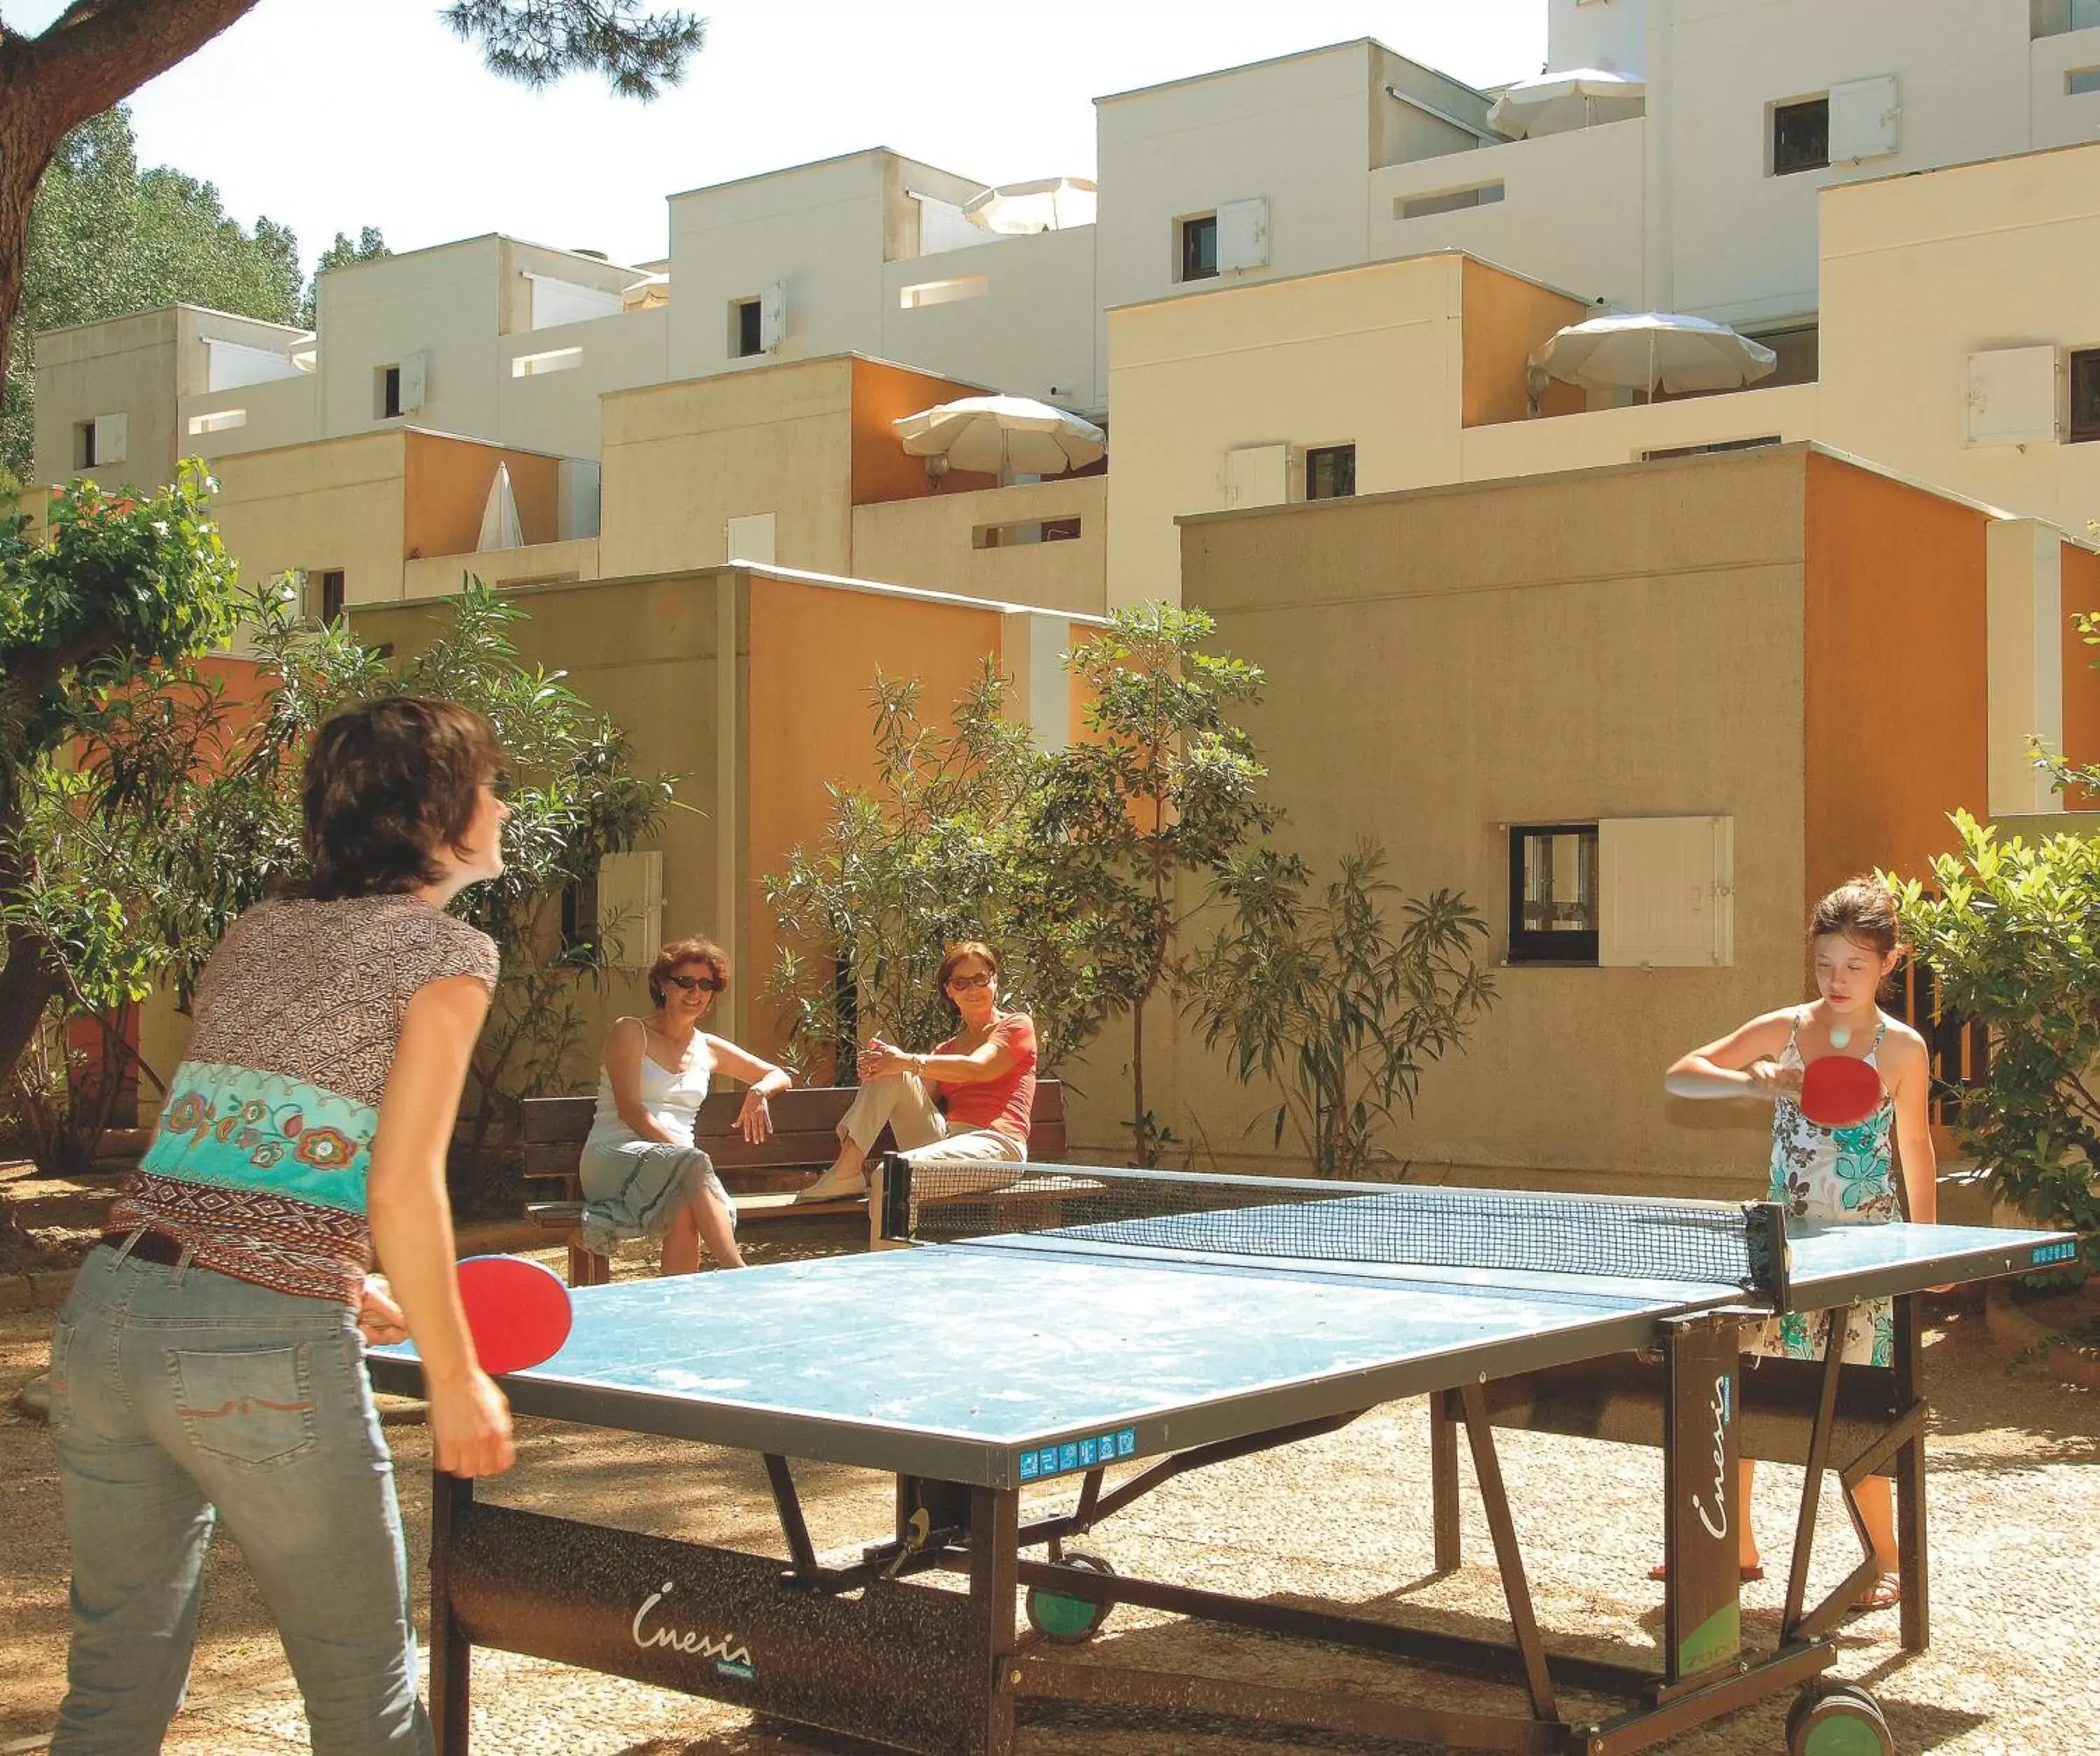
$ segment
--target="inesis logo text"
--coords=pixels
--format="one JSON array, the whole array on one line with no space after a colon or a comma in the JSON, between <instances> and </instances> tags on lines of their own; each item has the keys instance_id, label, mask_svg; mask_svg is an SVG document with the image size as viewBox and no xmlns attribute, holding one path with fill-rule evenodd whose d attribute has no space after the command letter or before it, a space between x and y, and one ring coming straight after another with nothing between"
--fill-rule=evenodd
<instances>
[{"instance_id":1,"label":"inesis logo text","mask_svg":"<svg viewBox=\"0 0 2100 1756\"><path fill-rule=\"evenodd\" d=\"M755 1670L748 1649L740 1643L733 1632L715 1636L667 1626L647 1626L651 1617L674 1591L674 1582L666 1581L658 1591L646 1597L633 1617L631 1633L636 1645L645 1649L662 1647L675 1652L714 1659L717 1674L740 1681L755 1680Z\"/></svg>"},{"instance_id":2,"label":"inesis logo text","mask_svg":"<svg viewBox=\"0 0 2100 1756\"><path fill-rule=\"evenodd\" d=\"M1712 1513L1696 1491L1692 1497L1693 1507L1705 1530L1717 1542L1727 1538L1729 1531L1725 1454L1725 1435L1731 1417L1729 1379L1724 1377L1716 1379L1710 1405L1713 1426L1714 1495Z\"/></svg>"}]
</instances>

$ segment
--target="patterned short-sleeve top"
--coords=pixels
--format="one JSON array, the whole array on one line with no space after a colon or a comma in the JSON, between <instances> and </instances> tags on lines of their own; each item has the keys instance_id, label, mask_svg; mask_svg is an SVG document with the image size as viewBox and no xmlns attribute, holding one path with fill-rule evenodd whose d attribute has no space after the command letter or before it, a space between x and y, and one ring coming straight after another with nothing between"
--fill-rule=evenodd
<instances>
[{"instance_id":1,"label":"patterned short-sleeve top","mask_svg":"<svg viewBox=\"0 0 2100 1756\"><path fill-rule=\"evenodd\" d=\"M355 1303L373 1256L365 1200L370 1148L409 999L424 986L466 974L494 987L499 955L488 937L416 896L395 893L325 901L269 901L241 916L212 955L197 982L189 1050L172 1078L157 1135L141 1167L111 1210L112 1229L152 1226L180 1240L200 1266L293 1295Z\"/></svg>"}]
</instances>

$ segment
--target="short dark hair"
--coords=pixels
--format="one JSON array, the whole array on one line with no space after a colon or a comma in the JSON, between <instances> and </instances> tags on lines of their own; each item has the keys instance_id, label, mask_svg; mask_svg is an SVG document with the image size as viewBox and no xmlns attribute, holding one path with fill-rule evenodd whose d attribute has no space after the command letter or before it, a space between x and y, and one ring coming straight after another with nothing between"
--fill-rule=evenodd
<instances>
[{"instance_id":1,"label":"short dark hair","mask_svg":"<svg viewBox=\"0 0 2100 1756\"><path fill-rule=\"evenodd\" d=\"M473 823L481 787L501 775L505 755L492 724L480 713L453 703L398 695L335 714L320 728L307 761L303 794L304 843L310 872L304 893L317 900L408 891L443 876L435 856L440 848L461 843Z\"/></svg>"},{"instance_id":2,"label":"short dark hair","mask_svg":"<svg viewBox=\"0 0 2100 1756\"><path fill-rule=\"evenodd\" d=\"M664 1003L664 979L686 963L707 964L715 979L726 989L730 978L730 966L726 953L712 941L698 937L676 941L662 946L651 967L647 980L651 1000L660 1008Z\"/></svg>"}]
</instances>

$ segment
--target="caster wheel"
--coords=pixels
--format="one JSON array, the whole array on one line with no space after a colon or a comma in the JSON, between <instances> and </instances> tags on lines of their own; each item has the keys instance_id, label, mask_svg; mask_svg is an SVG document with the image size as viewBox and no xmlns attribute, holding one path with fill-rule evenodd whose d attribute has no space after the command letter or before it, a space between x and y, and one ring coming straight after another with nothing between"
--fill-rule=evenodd
<instances>
[{"instance_id":1,"label":"caster wheel","mask_svg":"<svg viewBox=\"0 0 2100 1756\"><path fill-rule=\"evenodd\" d=\"M1025 1610L1030 1626L1047 1639L1061 1643L1081 1643L1091 1639L1104 1624L1112 1607L1110 1604L1060 1592L1051 1586L1030 1586L1025 1595ZM1105 1559L1089 1553L1067 1551L1061 1557L1061 1565L1111 1577L1115 1570Z\"/></svg>"},{"instance_id":2,"label":"caster wheel","mask_svg":"<svg viewBox=\"0 0 2100 1756\"><path fill-rule=\"evenodd\" d=\"M1798 1696L1787 1720L1788 1756L1896 1756L1895 1742L1877 1702L1867 1691L1855 1683L1826 1682L1810 1685Z\"/></svg>"}]
</instances>

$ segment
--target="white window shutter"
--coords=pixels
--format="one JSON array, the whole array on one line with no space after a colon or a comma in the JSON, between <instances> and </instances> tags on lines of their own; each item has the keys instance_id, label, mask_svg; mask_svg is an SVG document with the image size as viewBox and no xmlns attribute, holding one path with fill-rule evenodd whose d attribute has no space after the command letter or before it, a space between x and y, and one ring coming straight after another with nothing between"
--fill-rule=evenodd
<instances>
[{"instance_id":1,"label":"white window shutter","mask_svg":"<svg viewBox=\"0 0 2100 1756\"><path fill-rule=\"evenodd\" d=\"M128 414L120 413L99 415L95 417L95 460L97 466L126 461L128 450Z\"/></svg>"},{"instance_id":2,"label":"white window shutter","mask_svg":"<svg viewBox=\"0 0 2100 1756\"><path fill-rule=\"evenodd\" d=\"M776 282L764 288L760 298L760 345L762 351L771 352L778 349L784 339L787 311L784 285Z\"/></svg>"},{"instance_id":3,"label":"white window shutter","mask_svg":"<svg viewBox=\"0 0 2100 1756\"><path fill-rule=\"evenodd\" d=\"M1226 454L1226 506L1245 507L1283 504L1290 498L1290 448L1286 443L1235 448Z\"/></svg>"},{"instance_id":4,"label":"white window shutter","mask_svg":"<svg viewBox=\"0 0 2100 1756\"><path fill-rule=\"evenodd\" d=\"M597 888L598 933L611 966L625 969L646 969L660 949L663 906L662 854L657 849L606 855L600 864Z\"/></svg>"},{"instance_id":5,"label":"white window shutter","mask_svg":"<svg viewBox=\"0 0 2100 1756\"><path fill-rule=\"evenodd\" d=\"M1899 147L1901 110L1895 75L1886 75L1833 84L1829 93L1829 153L1833 165L1895 153Z\"/></svg>"},{"instance_id":6,"label":"white window shutter","mask_svg":"<svg viewBox=\"0 0 2100 1756\"><path fill-rule=\"evenodd\" d=\"M427 400L428 352L418 351L404 355L399 365L399 404L402 413L406 414L420 409Z\"/></svg>"},{"instance_id":7,"label":"white window shutter","mask_svg":"<svg viewBox=\"0 0 2100 1756\"><path fill-rule=\"evenodd\" d=\"M776 559L777 514L768 512L733 518L726 521L725 553L727 559L772 566Z\"/></svg>"},{"instance_id":8,"label":"white window shutter","mask_svg":"<svg viewBox=\"0 0 2100 1756\"><path fill-rule=\"evenodd\" d=\"M1965 369L1964 443L1967 446L2008 445L2053 442L2057 438L2058 361L2055 346L2045 345L1983 351L1968 356Z\"/></svg>"},{"instance_id":9,"label":"white window shutter","mask_svg":"<svg viewBox=\"0 0 2100 1756\"><path fill-rule=\"evenodd\" d=\"M1220 272L1264 267L1268 260L1268 202L1264 196L1220 204L1216 211L1216 260Z\"/></svg>"},{"instance_id":10,"label":"white window shutter","mask_svg":"<svg viewBox=\"0 0 2100 1756\"><path fill-rule=\"evenodd\" d=\"M1608 819L1599 823L1599 964L1615 967L1708 967L1732 964L1732 818L1727 816Z\"/></svg>"}]
</instances>

